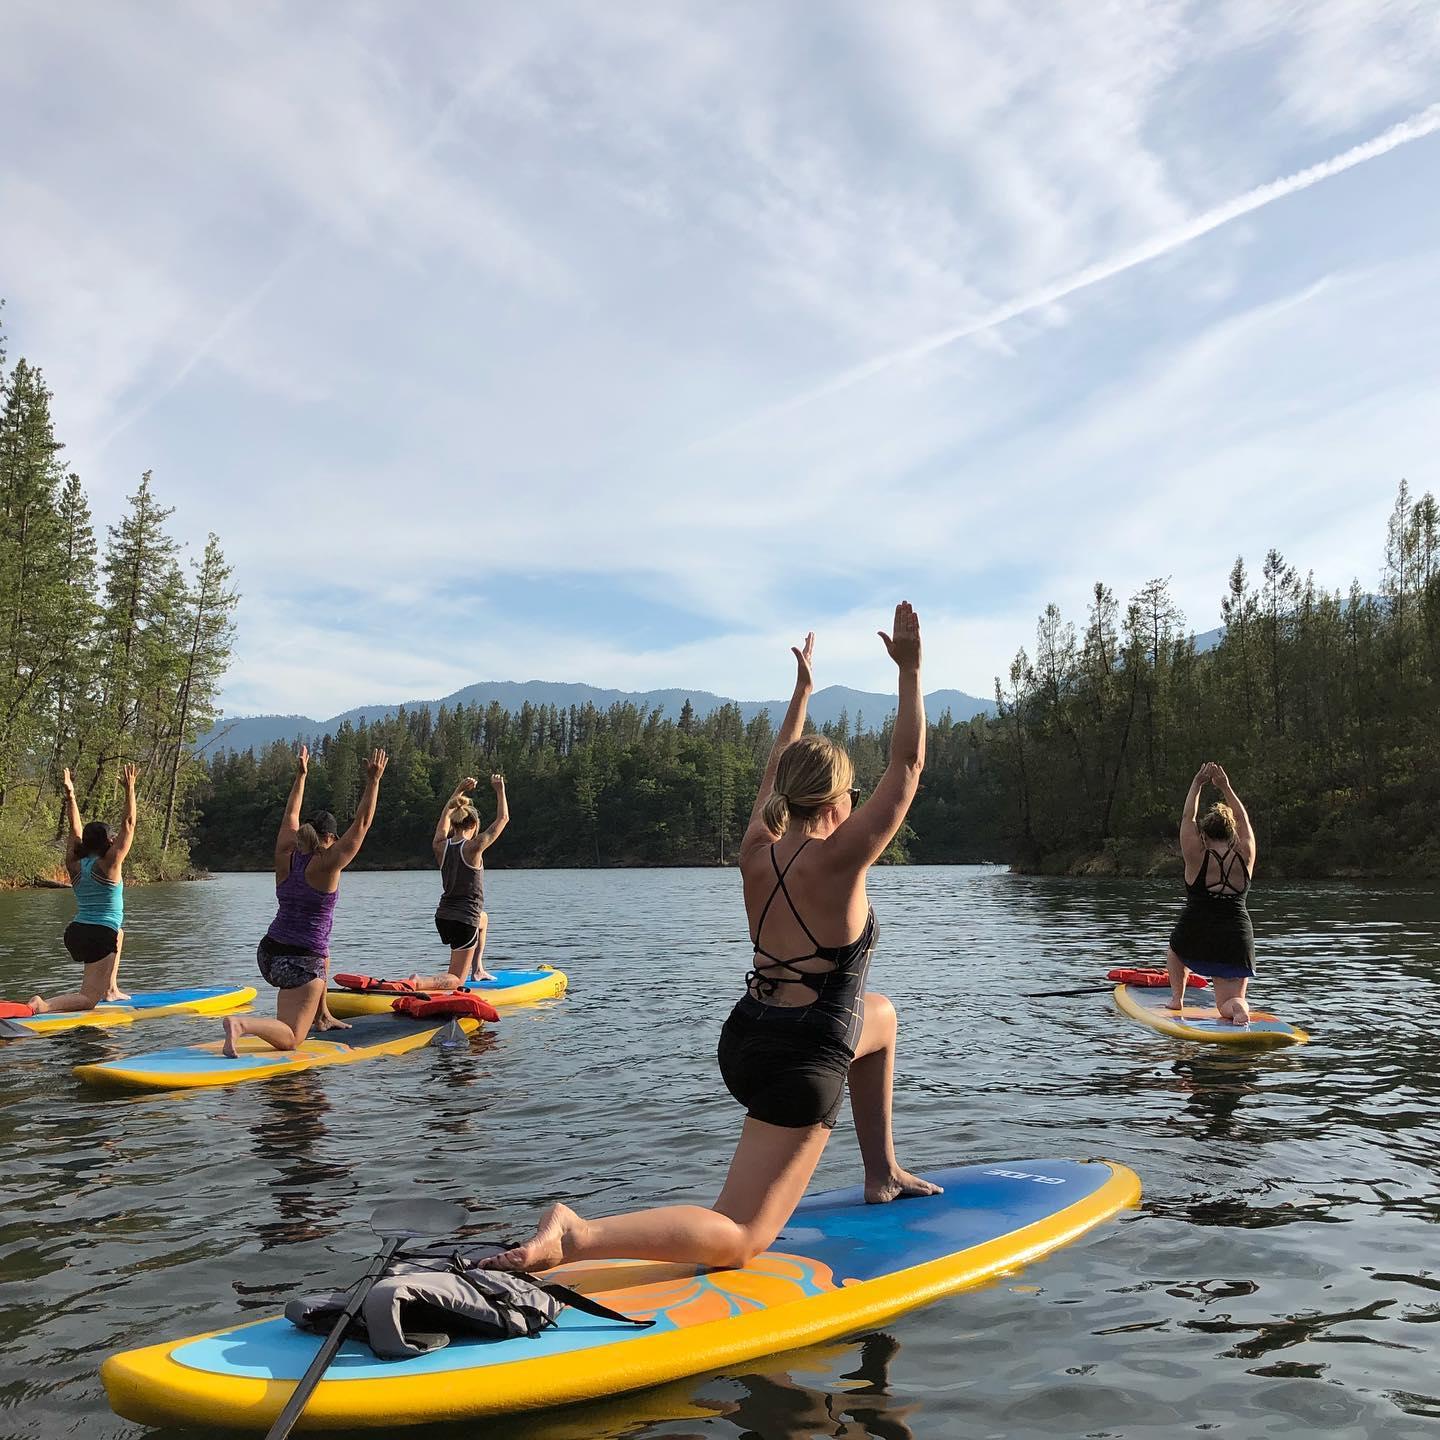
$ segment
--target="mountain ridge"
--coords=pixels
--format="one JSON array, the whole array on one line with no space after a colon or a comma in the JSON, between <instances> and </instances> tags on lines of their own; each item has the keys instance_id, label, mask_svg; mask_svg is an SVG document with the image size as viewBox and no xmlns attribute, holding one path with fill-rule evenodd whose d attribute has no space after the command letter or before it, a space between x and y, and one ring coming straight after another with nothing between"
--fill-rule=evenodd
<instances>
[{"instance_id":1,"label":"mountain ridge","mask_svg":"<svg viewBox=\"0 0 1440 1440\"><path fill-rule=\"evenodd\" d=\"M614 704L632 703L648 711L658 706L666 719L678 720L687 699L700 720L726 704L738 704L746 724L764 709L777 728L789 703L785 700L737 701L708 691L678 687L636 692L571 682L531 681L479 681L439 698L355 707L321 721L305 715L257 715L223 719L197 739L196 747L201 753L261 750L278 740L294 743L332 733L345 723L373 722L402 710L411 711L497 703L514 712L526 703L564 708L592 704L603 710ZM896 709L897 696L834 685L814 692L808 712L817 725L835 723L844 711L852 725L862 714L873 727ZM951 689L939 689L925 696L928 717L934 720L948 708L955 722L994 712L994 702Z\"/></svg>"}]
</instances>

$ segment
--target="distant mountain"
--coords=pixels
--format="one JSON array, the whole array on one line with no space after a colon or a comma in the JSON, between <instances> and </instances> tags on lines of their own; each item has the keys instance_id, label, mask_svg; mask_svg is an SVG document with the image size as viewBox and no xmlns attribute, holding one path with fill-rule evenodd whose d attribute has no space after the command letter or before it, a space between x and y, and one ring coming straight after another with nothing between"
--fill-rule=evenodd
<instances>
[{"instance_id":1,"label":"distant mountain","mask_svg":"<svg viewBox=\"0 0 1440 1440\"><path fill-rule=\"evenodd\" d=\"M437 699L358 707L321 721L304 715L261 715L224 720L197 740L197 748L207 754L227 751L262 750L277 740L288 742L313 739L335 731L344 723L374 722L403 708L408 711L497 703L509 711L517 711L526 703L564 708L590 703L601 709L627 701L646 711L658 707L666 718L678 720L687 698L701 720L731 700L710 692L677 688L640 692L633 692L556 682L479 682ZM852 728L860 718L868 728L877 728L896 707L896 696L831 686L814 693L808 712L817 725L836 722L844 711ZM927 716L934 721L947 709L955 722L994 712L994 703L954 690L937 690L926 697ZM788 701L739 701L745 722L767 709L775 726L781 723Z\"/></svg>"}]
</instances>

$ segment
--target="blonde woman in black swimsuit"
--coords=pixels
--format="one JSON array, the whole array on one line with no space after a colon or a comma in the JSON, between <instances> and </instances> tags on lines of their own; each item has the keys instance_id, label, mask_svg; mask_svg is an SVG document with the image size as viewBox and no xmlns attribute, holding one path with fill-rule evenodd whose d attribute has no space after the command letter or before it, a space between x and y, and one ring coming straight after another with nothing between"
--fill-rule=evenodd
<instances>
[{"instance_id":1,"label":"blonde woman in black swimsuit","mask_svg":"<svg viewBox=\"0 0 1440 1440\"><path fill-rule=\"evenodd\" d=\"M863 989L877 928L865 889L866 872L890 844L912 803L924 762L925 722L920 677L921 646L918 620L908 602L896 607L893 635L880 635L899 672L899 705L887 768L868 803L858 808L849 756L822 735L801 738L811 691L813 634L795 654L798 666L795 690L763 777L739 858L754 956L746 987L722 1030L719 1057L723 1081L748 1112L724 1187L713 1207L679 1205L586 1221L565 1204L550 1207L530 1241L491 1258L493 1268L532 1271L571 1261L608 1258L667 1260L723 1268L741 1266L770 1245L800 1201L828 1140L847 1084L865 1172L865 1198L873 1203L937 1193L940 1188L900 1168L891 1135L891 1097L896 1039L896 1012L887 997Z\"/></svg>"},{"instance_id":2,"label":"blonde woman in black swimsuit","mask_svg":"<svg viewBox=\"0 0 1440 1440\"><path fill-rule=\"evenodd\" d=\"M1211 979L1215 1006L1222 1018L1239 1027L1250 1023L1246 991L1254 972L1254 935L1246 901L1258 850L1247 813L1221 765L1209 761L1197 772L1184 802L1180 830L1187 896L1185 908L1171 934L1166 959L1172 994L1168 1009L1182 1011L1189 969ZM1223 796L1197 821L1200 794L1207 783L1215 785Z\"/></svg>"}]
</instances>

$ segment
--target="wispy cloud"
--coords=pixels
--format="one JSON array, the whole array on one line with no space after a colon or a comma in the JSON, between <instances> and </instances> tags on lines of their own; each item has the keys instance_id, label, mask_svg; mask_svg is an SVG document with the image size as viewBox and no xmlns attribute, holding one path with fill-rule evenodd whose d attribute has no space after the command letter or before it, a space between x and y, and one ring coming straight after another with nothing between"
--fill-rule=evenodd
<instances>
[{"instance_id":1,"label":"wispy cloud","mask_svg":"<svg viewBox=\"0 0 1440 1440\"><path fill-rule=\"evenodd\" d=\"M1439 102L1368 140L1331 158L1255 188L1227 202L1211 208L1178 227L990 309L973 319L870 359L696 443L708 446L866 381L895 367L909 364L1062 301L1078 293L1177 250L1245 216L1381 156L1440 131Z\"/></svg>"}]
</instances>

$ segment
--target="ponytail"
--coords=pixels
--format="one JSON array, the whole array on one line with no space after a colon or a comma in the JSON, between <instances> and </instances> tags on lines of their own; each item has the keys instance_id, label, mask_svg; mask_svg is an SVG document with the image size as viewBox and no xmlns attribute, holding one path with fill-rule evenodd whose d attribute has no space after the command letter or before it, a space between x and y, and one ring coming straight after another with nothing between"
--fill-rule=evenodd
<instances>
[{"instance_id":1,"label":"ponytail","mask_svg":"<svg viewBox=\"0 0 1440 1440\"><path fill-rule=\"evenodd\" d=\"M777 835L783 835L788 826L790 810L788 798L776 790L766 801L762 813L762 819L768 830Z\"/></svg>"},{"instance_id":2,"label":"ponytail","mask_svg":"<svg viewBox=\"0 0 1440 1440\"><path fill-rule=\"evenodd\" d=\"M313 855L320 849L319 835L315 827L308 822L300 825L297 830L297 838L296 847L300 854Z\"/></svg>"}]
</instances>

